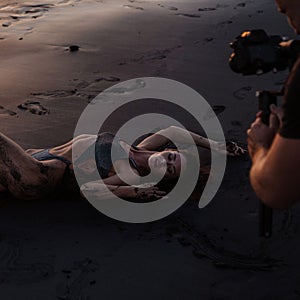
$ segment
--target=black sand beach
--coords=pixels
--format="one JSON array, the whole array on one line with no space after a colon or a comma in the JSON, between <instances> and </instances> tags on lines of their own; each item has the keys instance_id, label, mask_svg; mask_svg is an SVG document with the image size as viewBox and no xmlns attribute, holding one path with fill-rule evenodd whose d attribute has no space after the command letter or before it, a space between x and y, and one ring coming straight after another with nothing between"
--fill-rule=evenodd
<instances>
[{"instance_id":1,"label":"black sand beach","mask_svg":"<svg viewBox=\"0 0 300 300\"><path fill-rule=\"evenodd\" d=\"M212 299L217 300L238 299L300 299L300 260L297 255L300 250L300 210L298 205L287 211L275 211L273 236L268 239L258 237L258 200L251 189L248 179L250 160L247 155L237 159L229 159L222 185L212 202L203 209L199 209L196 195L177 211L163 220L145 224L127 224L110 219L97 211L88 202L78 197L60 194L41 201L19 201L6 194L0 194L0 300L29 299L67 299ZM119 0L105 1L79 0L16 3L0 0L0 88L0 130L26 148L44 148L57 145L71 139L79 116L87 104L103 90L118 82L134 78L151 76L169 78L186 84L200 93L215 108L227 138L246 144L246 131L257 111L256 89L279 89L288 72L258 76L243 77L232 72L228 67L229 43L244 30L263 28L269 33L294 36L284 17L278 13L273 0L257 1L214 0L210 1Z\"/></svg>"}]
</instances>

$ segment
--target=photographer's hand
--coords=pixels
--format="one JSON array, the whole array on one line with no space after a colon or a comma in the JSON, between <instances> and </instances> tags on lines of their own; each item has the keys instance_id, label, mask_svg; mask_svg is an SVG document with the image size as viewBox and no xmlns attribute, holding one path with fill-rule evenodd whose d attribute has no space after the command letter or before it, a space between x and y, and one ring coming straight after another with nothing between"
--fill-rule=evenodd
<instances>
[{"instance_id":1,"label":"photographer's hand","mask_svg":"<svg viewBox=\"0 0 300 300\"><path fill-rule=\"evenodd\" d=\"M278 120L279 118L280 126L281 126L283 116L283 112L282 108L277 106L273 104L270 107L272 113L277 116Z\"/></svg>"},{"instance_id":2,"label":"photographer's hand","mask_svg":"<svg viewBox=\"0 0 300 300\"><path fill-rule=\"evenodd\" d=\"M249 153L253 161L258 153L262 151L266 153L269 149L279 128L280 122L278 115L273 112L275 112L273 107L270 108L272 112L270 116L269 122L269 126L263 124L261 117L262 112L258 112L256 116L256 120L252 123L249 129L247 130L248 138L247 140Z\"/></svg>"}]
</instances>

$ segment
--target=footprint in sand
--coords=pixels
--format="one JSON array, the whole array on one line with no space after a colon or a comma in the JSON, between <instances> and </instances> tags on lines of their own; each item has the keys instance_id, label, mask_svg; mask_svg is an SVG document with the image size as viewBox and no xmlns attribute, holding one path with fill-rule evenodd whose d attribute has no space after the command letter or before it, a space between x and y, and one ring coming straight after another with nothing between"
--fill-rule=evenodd
<instances>
[{"instance_id":1,"label":"footprint in sand","mask_svg":"<svg viewBox=\"0 0 300 300\"><path fill-rule=\"evenodd\" d=\"M209 8L205 7L207 8L200 8L197 10L203 12L208 11L214 11L218 9L216 8Z\"/></svg>"},{"instance_id":2,"label":"footprint in sand","mask_svg":"<svg viewBox=\"0 0 300 300\"><path fill-rule=\"evenodd\" d=\"M98 93L91 94L93 93L87 93L79 92L75 95L81 98L85 99L89 102L93 100L97 95ZM98 91L100 93L103 91L100 91L102 90Z\"/></svg>"},{"instance_id":3,"label":"footprint in sand","mask_svg":"<svg viewBox=\"0 0 300 300\"><path fill-rule=\"evenodd\" d=\"M9 27L11 24L11 22L4 22L3 24L2 22L2 27Z\"/></svg>"},{"instance_id":4,"label":"footprint in sand","mask_svg":"<svg viewBox=\"0 0 300 300\"><path fill-rule=\"evenodd\" d=\"M89 82L83 81L78 83L77 83L76 87L79 89L83 89L88 87L90 84ZM73 92L74 90L74 92L78 90L74 89ZM70 95L72 95L71 93Z\"/></svg>"},{"instance_id":5,"label":"footprint in sand","mask_svg":"<svg viewBox=\"0 0 300 300\"><path fill-rule=\"evenodd\" d=\"M168 57L167 56L167 55L180 48L182 48L182 45L178 45L173 47L160 50L159 49L151 51L148 52L138 56L130 61L137 62L151 61L158 60L162 60Z\"/></svg>"},{"instance_id":6,"label":"footprint in sand","mask_svg":"<svg viewBox=\"0 0 300 300\"><path fill-rule=\"evenodd\" d=\"M214 41L215 38L211 37L208 37L206 38L202 41L198 40L193 43L196 45L200 45L198 44L204 45L213 41Z\"/></svg>"},{"instance_id":7,"label":"footprint in sand","mask_svg":"<svg viewBox=\"0 0 300 300\"><path fill-rule=\"evenodd\" d=\"M192 18L200 18L201 16L197 14L193 14L183 13L178 13L175 15L180 16Z\"/></svg>"},{"instance_id":8,"label":"footprint in sand","mask_svg":"<svg viewBox=\"0 0 300 300\"><path fill-rule=\"evenodd\" d=\"M131 3L144 3L147 1L139 0L127 0Z\"/></svg>"},{"instance_id":9,"label":"footprint in sand","mask_svg":"<svg viewBox=\"0 0 300 300\"><path fill-rule=\"evenodd\" d=\"M242 125L242 123L241 122L237 120L233 120L232 122L231 120L231 124L234 126L236 126L241 127Z\"/></svg>"},{"instance_id":10,"label":"footprint in sand","mask_svg":"<svg viewBox=\"0 0 300 300\"><path fill-rule=\"evenodd\" d=\"M229 7L229 5L223 4L217 4L216 7L217 9L221 8L225 8Z\"/></svg>"},{"instance_id":11,"label":"footprint in sand","mask_svg":"<svg viewBox=\"0 0 300 300\"><path fill-rule=\"evenodd\" d=\"M158 4L158 6L164 8L168 9L172 11L177 11L178 9L178 8L173 6L167 7L166 7L162 4Z\"/></svg>"},{"instance_id":12,"label":"footprint in sand","mask_svg":"<svg viewBox=\"0 0 300 300\"><path fill-rule=\"evenodd\" d=\"M252 87L248 86L244 86L246 87L243 87L233 92L233 95L236 99L241 100L245 99L248 95L251 90L252 92Z\"/></svg>"},{"instance_id":13,"label":"footprint in sand","mask_svg":"<svg viewBox=\"0 0 300 300\"><path fill-rule=\"evenodd\" d=\"M124 8L129 8L137 10L144 10L144 8L142 7L131 5L123 5Z\"/></svg>"},{"instance_id":14,"label":"footprint in sand","mask_svg":"<svg viewBox=\"0 0 300 300\"><path fill-rule=\"evenodd\" d=\"M222 28L223 26L232 24L234 22L232 20L228 20L220 23L219 24Z\"/></svg>"},{"instance_id":15,"label":"footprint in sand","mask_svg":"<svg viewBox=\"0 0 300 300\"><path fill-rule=\"evenodd\" d=\"M225 106L221 105L215 105L211 107L206 113L206 114L203 119L206 121L207 120L211 119L215 117L215 115L218 115L222 113L226 108Z\"/></svg>"},{"instance_id":16,"label":"footprint in sand","mask_svg":"<svg viewBox=\"0 0 300 300\"><path fill-rule=\"evenodd\" d=\"M73 90L56 90L52 91L40 92L31 93L32 96L36 96L38 98L51 98L66 97L74 95L77 91L76 89L71 89ZM79 85L81 84L85 84L83 83L79 83Z\"/></svg>"},{"instance_id":17,"label":"footprint in sand","mask_svg":"<svg viewBox=\"0 0 300 300\"><path fill-rule=\"evenodd\" d=\"M12 116L17 115L17 113L13 111L6 109L2 106L0 106L0 115L7 115Z\"/></svg>"},{"instance_id":18,"label":"footprint in sand","mask_svg":"<svg viewBox=\"0 0 300 300\"><path fill-rule=\"evenodd\" d=\"M19 109L23 110L27 110L31 113L33 114L42 115L49 114L50 112L50 110L41 105L40 102L34 101L26 101L26 102L19 105L18 106Z\"/></svg>"},{"instance_id":19,"label":"footprint in sand","mask_svg":"<svg viewBox=\"0 0 300 300\"><path fill-rule=\"evenodd\" d=\"M107 76L109 77L100 77L95 80L97 82L102 81L115 82L119 82L120 80L120 78L112 76Z\"/></svg>"},{"instance_id":20,"label":"footprint in sand","mask_svg":"<svg viewBox=\"0 0 300 300\"><path fill-rule=\"evenodd\" d=\"M136 90L144 88L146 85L146 83L141 79L136 79L135 82L128 86L114 87L109 89L104 92L104 94L120 94L129 93Z\"/></svg>"},{"instance_id":21,"label":"footprint in sand","mask_svg":"<svg viewBox=\"0 0 300 300\"><path fill-rule=\"evenodd\" d=\"M246 3L242 2L243 3L238 3L234 8L234 9L246 7Z\"/></svg>"}]
</instances>

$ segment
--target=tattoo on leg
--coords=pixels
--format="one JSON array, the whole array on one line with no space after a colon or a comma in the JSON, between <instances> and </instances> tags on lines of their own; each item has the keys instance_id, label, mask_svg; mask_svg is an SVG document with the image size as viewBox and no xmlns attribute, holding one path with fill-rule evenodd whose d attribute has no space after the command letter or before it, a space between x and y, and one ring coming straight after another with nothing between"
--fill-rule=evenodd
<instances>
[{"instance_id":1,"label":"tattoo on leg","mask_svg":"<svg viewBox=\"0 0 300 300\"><path fill-rule=\"evenodd\" d=\"M40 163L39 165L40 171L40 173L44 175L48 175L49 167L44 165L45 164Z\"/></svg>"}]
</instances>

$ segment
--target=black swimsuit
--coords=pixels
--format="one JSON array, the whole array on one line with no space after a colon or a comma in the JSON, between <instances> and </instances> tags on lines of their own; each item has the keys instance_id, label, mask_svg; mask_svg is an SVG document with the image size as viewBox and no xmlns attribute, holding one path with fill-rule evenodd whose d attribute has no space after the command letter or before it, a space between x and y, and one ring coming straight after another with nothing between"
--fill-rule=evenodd
<instances>
[{"instance_id":1,"label":"black swimsuit","mask_svg":"<svg viewBox=\"0 0 300 300\"><path fill-rule=\"evenodd\" d=\"M49 149L45 149L38 152L32 154L31 156L37 160L40 161L54 160L58 160L66 164L65 172L64 173L63 177L63 181L70 177L67 175L73 175L73 170L70 169L70 165L73 163L71 161L62 156L54 155L56 154L51 154L49 151Z\"/></svg>"},{"instance_id":2,"label":"black swimsuit","mask_svg":"<svg viewBox=\"0 0 300 300\"><path fill-rule=\"evenodd\" d=\"M113 134L109 132L104 132L98 135L96 145L98 145L98 150L97 150L100 155L95 155L95 144L93 144L84 151L84 152L74 163L75 166L89 159L95 159L98 170L86 177L88 175L82 175L86 178L91 177L92 181L95 177L95 173L100 175L102 179L109 177L109 173L113 166L113 161L124 159L128 159L128 154L125 150L120 143L121 139L117 137ZM66 173L74 173L70 169L71 161L62 156L55 155L50 153L49 148L30 155L34 158L39 161L53 160L57 160L61 161L66 164ZM129 162L132 168L135 169L142 177L141 171L138 166L135 160L129 155ZM156 150L161 152L167 148L176 149L176 146L171 142ZM147 137L152 135L153 133L142 136L139 140L137 140L131 147L137 150L140 149L134 145L136 145ZM112 147L114 150L114 156L112 161L111 153Z\"/></svg>"},{"instance_id":3,"label":"black swimsuit","mask_svg":"<svg viewBox=\"0 0 300 300\"><path fill-rule=\"evenodd\" d=\"M99 147L97 151L101 154L95 157L97 166L99 174L103 179L108 177L109 173L113 166L113 162L118 160L124 159L128 159L128 155L120 143L121 139L120 139L113 134L108 132L105 132L98 135L96 143ZM137 164L133 158L129 156L129 160L131 167L138 171L139 174L141 174ZM113 161L111 155L112 147L114 151ZM137 147L133 146L131 147L137 149Z\"/></svg>"},{"instance_id":4,"label":"black swimsuit","mask_svg":"<svg viewBox=\"0 0 300 300\"><path fill-rule=\"evenodd\" d=\"M114 149L114 161L122 159L127 159L128 155L124 149L120 144L121 139L117 138L117 142L113 142L115 137L115 135L109 132L105 132L98 135L97 142L101 155L95 157L95 145L93 144L85 150L85 152L76 160L75 164L77 164L86 161L86 160L95 158L97 166L98 170L95 170L95 172L100 174L101 178L104 179L108 177L113 165L113 162L111 158L111 152L112 146ZM39 161L53 160L57 160L61 161L66 164L66 171L71 171L69 166L73 163L64 157L53 154L49 152L49 148L30 155L34 158ZM137 164L133 158L129 157L130 166L139 172L139 169ZM133 146L131 146L136 149L138 147ZM93 175L90 175L93 179Z\"/></svg>"},{"instance_id":5,"label":"black swimsuit","mask_svg":"<svg viewBox=\"0 0 300 300\"><path fill-rule=\"evenodd\" d=\"M64 157L52 154L49 151L49 149L44 149L44 150L37 152L31 155L34 158L39 161L54 160L54 159L59 160L66 164L66 165L69 169L69 166L73 163Z\"/></svg>"}]
</instances>

